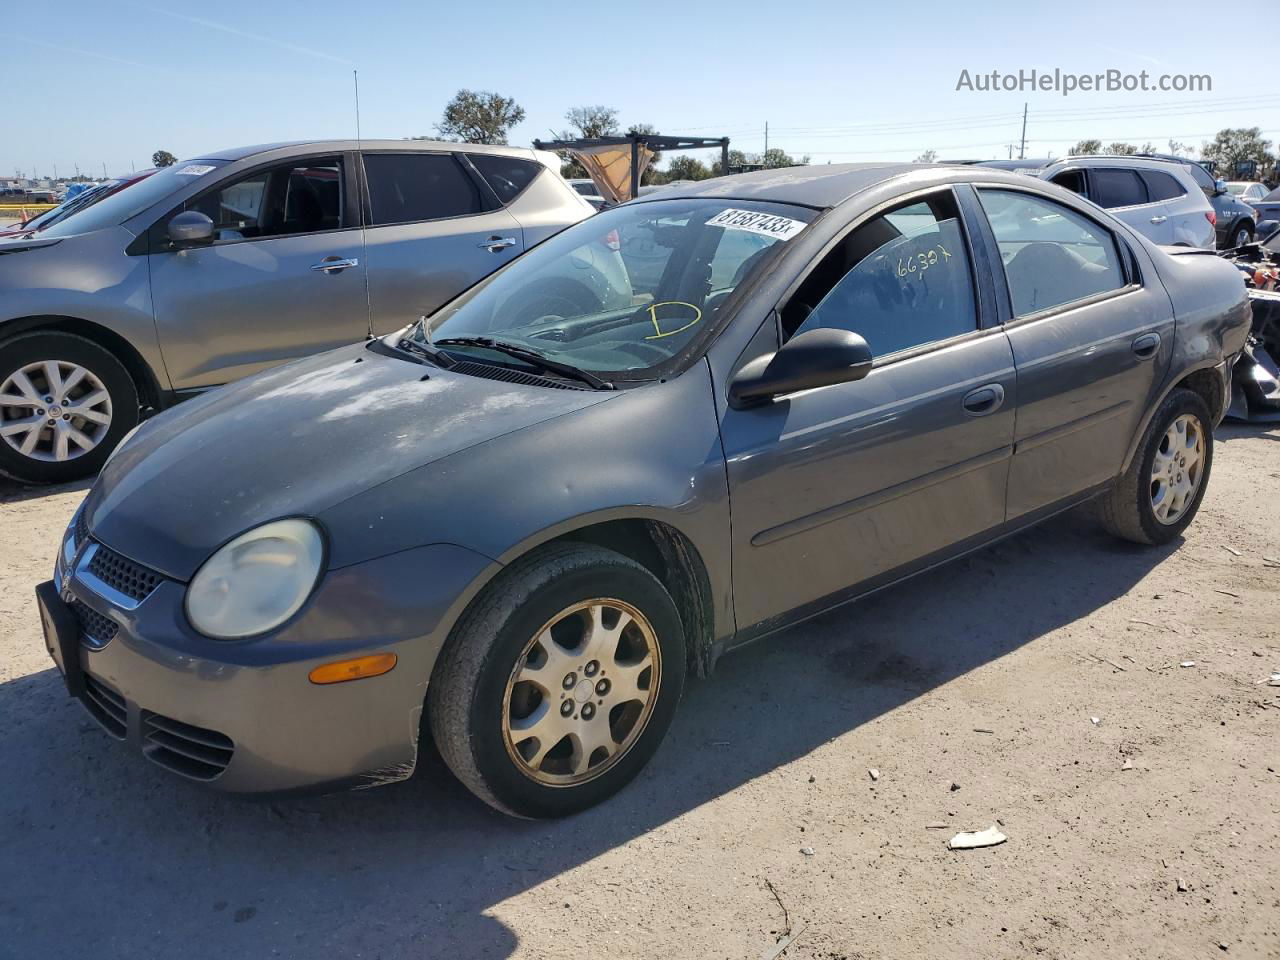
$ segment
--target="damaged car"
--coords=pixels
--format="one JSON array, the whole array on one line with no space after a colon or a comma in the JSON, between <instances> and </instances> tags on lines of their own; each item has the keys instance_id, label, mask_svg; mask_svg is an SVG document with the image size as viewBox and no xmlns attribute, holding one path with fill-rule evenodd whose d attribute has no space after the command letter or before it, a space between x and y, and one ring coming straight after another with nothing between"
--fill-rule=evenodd
<instances>
[{"instance_id":1,"label":"damaged car","mask_svg":"<svg viewBox=\"0 0 1280 960\"><path fill-rule=\"evenodd\" d=\"M1233 367L1232 394L1228 415L1234 419L1257 422L1280 422L1280 326L1280 229L1276 229L1264 241L1246 244L1220 255L1241 270L1253 314L1250 334L1242 354Z\"/></svg>"},{"instance_id":2,"label":"damaged car","mask_svg":"<svg viewBox=\"0 0 1280 960\"><path fill-rule=\"evenodd\" d=\"M236 794L384 784L411 775L427 736L464 785L495 808L521 817L560 817L599 803L637 776L665 738L690 673L706 676L723 653L940 564L1095 497L1110 531L1137 544L1169 544L1192 522L1211 476L1214 428L1227 408L1230 363L1245 345L1250 313L1239 269L1214 256L1174 256L1070 190L1020 175L969 166L869 164L771 170L674 187L599 213L546 241L428 316L392 334L291 363L189 401L142 424L108 461L57 547L53 578L36 589L48 648L71 693L122 746L175 775ZM567 268L579 272L592 302L554 295Z\"/></svg>"}]
</instances>

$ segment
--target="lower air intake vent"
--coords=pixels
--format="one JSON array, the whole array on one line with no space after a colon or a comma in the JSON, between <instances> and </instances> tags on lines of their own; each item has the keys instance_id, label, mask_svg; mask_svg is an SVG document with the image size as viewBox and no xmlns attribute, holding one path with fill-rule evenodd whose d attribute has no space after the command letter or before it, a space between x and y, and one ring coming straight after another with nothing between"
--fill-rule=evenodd
<instances>
[{"instance_id":1,"label":"lower air intake vent","mask_svg":"<svg viewBox=\"0 0 1280 960\"><path fill-rule=\"evenodd\" d=\"M450 372L512 383L561 389L576 390L590 390L588 386L549 378L506 367L490 364L465 361L459 361L448 368Z\"/></svg>"},{"instance_id":2,"label":"lower air intake vent","mask_svg":"<svg viewBox=\"0 0 1280 960\"><path fill-rule=\"evenodd\" d=\"M123 697L93 676L86 674L84 704L90 713L109 734L121 740L125 739L127 731L127 706Z\"/></svg>"},{"instance_id":3,"label":"lower air intake vent","mask_svg":"<svg viewBox=\"0 0 1280 960\"><path fill-rule=\"evenodd\" d=\"M235 744L229 738L219 732L188 724L157 714L146 714L143 722L144 755L157 764L181 775L198 780L213 780L223 772L232 759Z\"/></svg>"}]
</instances>

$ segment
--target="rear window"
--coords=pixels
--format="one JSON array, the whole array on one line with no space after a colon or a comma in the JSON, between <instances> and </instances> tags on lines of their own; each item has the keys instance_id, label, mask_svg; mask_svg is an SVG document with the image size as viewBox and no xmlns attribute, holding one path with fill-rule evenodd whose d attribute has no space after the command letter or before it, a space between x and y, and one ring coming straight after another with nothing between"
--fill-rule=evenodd
<instances>
[{"instance_id":1,"label":"rear window","mask_svg":"<svg viewBox=\"0 0 1280 960\"><path fill-rule=\"evenodd\" d=\"M1092 200L1107 209L1137 205L1148 202L1147 192L1142 180L1134 170L1117 168L1098 168L1090 172Z\"/></svg>"},{"instance_id":2,"label":"rear window","mask_svg":"<svg viewBox=\"0 0 1280 960\"><path fill-rule=\"evenodd\" d=\"M1158 171L1142 171L1141 175L1146 185L1150 202L1168 200L1185 195L1185 191L1180 183L1170 174Z\"/></svg>"},{"instance_id":3,"label":"rear window","mask_svg":"<svg viewBox=\"0 0 1280 960\"><path fill-rule=\"evenodd\" d=\"M504 204L511 202L528 186L544 167L538 162L503 156L479 154L469 154L468 157Z\"/></svg>"},{"instance_id":4,"label":"rear window","mask_svg":"<svg viewBox=\"0 0 1280 960\"><path fill-rule=\"evenodd\" d=\"M366 154L364 158L373 226L426 221L478 214L485 209L478 185L452 154Z\"/></svg>"}]
</instances>

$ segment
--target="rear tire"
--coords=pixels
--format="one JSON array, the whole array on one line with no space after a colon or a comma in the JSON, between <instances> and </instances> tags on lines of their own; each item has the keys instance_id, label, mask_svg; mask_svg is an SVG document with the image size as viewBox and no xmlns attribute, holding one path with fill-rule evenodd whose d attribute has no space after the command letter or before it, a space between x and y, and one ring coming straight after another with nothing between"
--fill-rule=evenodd
<instances>
[{"instance_id":1,"label":"rear tire","mask_svg":"<svg viewBox=\"0 0 1280 960\"><path fill-rule=\"evenodd\" d=\"M510 566L479 595L455 627L439 659L428 689L427 707L432 735L446 764L473 793L500 811L527 819L567 816L599 803L621 789L644 767L663 739L679 702L686 673L685 639L676 606L662 584L644 567L613 551L587 544L561 543L538 549Z\"/></svg>"},{"instance_id":2,"label":"rear tire","mask_svg":"<svg viewBox=\"0 0 1280 960\"><path fill-rule=\"evenodd\" d=\"M1149 423L1129 468L1112 489L1099 499L1099 513L1104 526L1117 537L1141 544L1155 545L1168 543L1180 536L1196 514L1209 480L1213 455L1212 418L1204 399L1191 390L1180 388L1169 393ZM1193 455L1192 439L1198 444Z\"/></svg>"},{"instance_id":3,"label":"rear tire","mask_svg":"<svg viewBox=\"0 0 1280 960\"><path fill-rule=\"evenodd\" d=\"M138 389L123 364L111 353L91 340L70 333L33 331L0 343L0 474L25 483L44 484L69 482L96 473L123 436L139 422Z\"/></svg>"}]
</instances>

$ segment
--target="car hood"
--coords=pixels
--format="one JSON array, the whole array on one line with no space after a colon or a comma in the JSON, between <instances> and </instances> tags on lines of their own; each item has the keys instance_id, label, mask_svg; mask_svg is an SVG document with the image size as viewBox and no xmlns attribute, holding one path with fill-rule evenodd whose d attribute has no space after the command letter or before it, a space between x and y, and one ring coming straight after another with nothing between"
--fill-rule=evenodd
<instances>
[{"instance_id":1,"label":"car hood","mask_svg":"<svg viewBox=\"0 0 1280 960\"><path fill-rule=\"evenodd\" d=\"M475 445L611 398L612 393L507 383L455 373L376 352L360 344L301 360L202 395L154 418L106 465L85 503L85 515L94 537L121 553L177 579L188 580L217 547L251 527L284 516L310 516L399 475Z\"/></svg>"}]
</instances>

